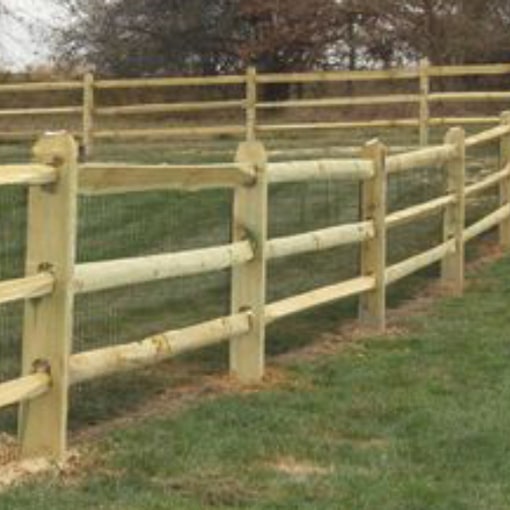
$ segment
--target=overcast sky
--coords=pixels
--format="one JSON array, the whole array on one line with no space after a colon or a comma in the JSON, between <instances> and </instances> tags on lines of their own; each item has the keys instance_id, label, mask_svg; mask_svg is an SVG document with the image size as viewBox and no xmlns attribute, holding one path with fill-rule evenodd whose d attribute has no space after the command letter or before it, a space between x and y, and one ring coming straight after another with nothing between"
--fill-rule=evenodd
<instances>
[{"instance_id":1,"label":"overcast sky","mask_svg":"<svg viewBox=\"0 0 510 510\"><path fill-rule=\"evenodd\" d=\"M62 13L53 0L2 0L14 15L14 19L9 19L1 23L0 30L1 62L4 67L19 69L47 61L49 57L49 45L44 42L44 31L62 21Z\"/></svg>"}]
</instances>

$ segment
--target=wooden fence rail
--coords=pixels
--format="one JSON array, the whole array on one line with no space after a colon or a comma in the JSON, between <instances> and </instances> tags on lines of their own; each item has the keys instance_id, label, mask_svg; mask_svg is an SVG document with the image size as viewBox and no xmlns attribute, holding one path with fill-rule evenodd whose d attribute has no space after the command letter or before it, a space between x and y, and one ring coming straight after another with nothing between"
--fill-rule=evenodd
<instances>
[{"instance_id":1,"label":"wooden fence rail","mask_svg":"<svg viewBox=\"0 0 510 510\"><path fill-rule=\"evenodd\" d=\"M291 315L349 297L360 296L359 318L363 325L382 332L385 326L387 286L432 264L441 262L443 283L453 292L461 293L464 280L464 244L492 228L498 227L501 246L510 249L510 113L503 113L500 126L466 139L462 128L451 128L442 145L388 157L383 144L375 140L362 147L360 158L270 163L263 145L254 140L241 143L234 163L218 165L144 166L113 164L78 164L78 150L72 136L62 133L44 136L35 146L33 164L0 166L0 185L24 185L29 187L27 264L25 278L0 282L0 304L25 300L22 377L0 384L0 407L21 403L19 425L23 456L62 457L66 450L68 393L70 385L158 362L188 351L222 342L230 342L230 369L241 381L258 382L264 374L266 326ZM213 187L234 188L231 244L190 251L103 262L75 264L77 193L113 193L166 188L193 190ZM135 343L72 354L73 296L115 287L227 269L232 273L231 315L179 330L168 331ZM271 185L328 179L349 179L361 182L361 206L359 222L268 240L268 190ZM360 245L360 271L357 277L271 303L266 302L267 261L297 254L316 252L348 244ZM448 184L435 199L387 214L387 181L394 172L409 172L427 165L446 171ZM388 267L386 255L388 230L441 211L444 219L443 241L438 245ZM475 184L465 185L466 148L499 140L499 169ZM466 199L494 186L499 189L500 203L497 209L472 225L465 226Z\"/></svg>"},{"instance_id":2,"label":"wooden fence rail","mask_svg":"<svg viewBox=\"0 0 510 510\"><path fill-rule=\"evenodd\" d=\"M82 93L79 103L50 106L42 105L0 109L0 119L40 116L48 117L48 127L52 116L81 118L81 129L75 136L80 137L85 157L92 157L95 140L163 139L187 136L194 137L212 137L226 135L252 141L269 133L332 130L346 130L358 128L414 128L418 131L420 145L428 146L430 127L498 123L497 115L451 117L434 116L434 105L505 102L510 100L510 92L505 90L471 91L436 91L435 83L437 79L477 76L504 76L510 74L510 64L494 64L439 67L431 65L424 59L415 68L365 71L347 71L271 74L260 74L250 67L245 75L227 76L150 78L105 80L96 78L88 72L81 81L26 83L0 83L0 94L14 93L28 97L33 93L50 92ZM302 98L271 101L265 100L261 92L264 87L279 84L293 85L335 83L393 83L407 81L414 90L409 93L375 94L353 97L349 95L330 97ZM294 122L290 121L270 123L259 119L259 113L268 110L275 112L297 111L308 108L314 111L346 107L388 106L390 105L414 105L417 111L408 118L348 120L340 109L335 120L307 122ZM245 121L230 125L217 122L206 127L195 121L182 126L167 125L157 128L145 126L139 128L121 129L101 126L103 119L119 119L182 112L243 112ZM175 88L203 89L199 100L160 102L133 102L127 94L121 104L105 104L102 91L115 91L121 95L134 90L162 90ZM38 135L37 131L27 132L14 129L0 134L1 140L17 140L32 139ZM215 99L206 92L212 87L220 87L227 90L228 99Z\"/></svg>"}]
</instances>

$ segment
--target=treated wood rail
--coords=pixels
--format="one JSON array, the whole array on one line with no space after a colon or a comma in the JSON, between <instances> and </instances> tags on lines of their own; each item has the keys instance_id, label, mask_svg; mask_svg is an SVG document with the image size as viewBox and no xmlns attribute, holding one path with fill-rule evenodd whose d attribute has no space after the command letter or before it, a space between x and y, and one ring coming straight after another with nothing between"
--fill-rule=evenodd
<instances>
[{"instance_id":1,"label":"treated wood rail","mask_svg":"<svg viewBox=\"0 0 510 510\"><path fill-rule=\"evenodd\" d=\"M268 260L281 258L288 256L326 250L339 246L363 242L375 238L375 229L372 221L368 221L355 224L338 226L316 231L287 237L273 239L267 242L267 251L266 256Z\"/></svg>"},{"instance_id":2,"label":"treated wood rail","mask_svg":"<svg viewBox=\"0 0 510 510\"><path fill-rule=\"evenodd\" d=\"M89 163L80 166L79 183L81 191L88 194L119 193L157 189L181 189L190 191L211 188L228 188L253 184L256 178L255 170L252 166L243 164L175 165L140 165L113 163L107 164L97 164Z\"/></svg>"},{"instance_id":3,"label":"treated wood rail","mask_svg":"<svg viewBox=\"0 0 510 510\"><path fill-rule=\"evenodd\" d=\"M14 280L0 282L0 304L4 304L16 301L42 297L52 292L55 284L55 278L51 273L43 272L42 273Z\"/></svg>"},{"instance_id":4,"label":"treated wood rail","mask_svg":"<svg viewBox=\"0 0 510 510\"><path fill-rule=\"evenodd\" d=\"M257 383L264 375L266 327L278 320L346 298L358 297L360 323L381 332L385 329L387 287L432 264L441 263L441 277L448 290L461 293L464 279L464 244L498 226L501 246L510 250L510 113L503 113L500 126L465 139L462 128L450 129L442 145L424 148L396 156L388 156L385 146L375 140L362 147L359 159L335 159L270 163L263 145L254 139L241 144L233 164L174 165L133 165L117 163L78 164L77 144L63 132L43 137L35 146L33 164L0 166L0 184L29 186L28 243L25 277L0 283L0 304L25 300L22 376L0 384L0 407L21 404L19 431L23 455L62 458L66 450L69 386L93 379L154 364L192 350L224 342L230 345L230 372L244 382ZM234 189L231 244L181 252L83 264L75 264L77 194L135 192L159 189L197 190L212 188ZM167 331L138 342L72 354L73 299L77 295L130 285L222 270L231 270L231 314L178 330ZM268 239L268 191L270 186L321 180L347 180L360 182L360 221L284 237ZM305 253L313 253L351 244L360 246L359 274L353 278L267 304L266 287L268 261ZM425 166L446 173L448 184L437 198L387 214L386 206L388 180L400 172L410 172ZM389 266L386 257L388 230L440 212L443 216L443 241L436 246ZM466 149L498 141L500 168L479 181L465 185ZM499 208L470 225L465 224L466 200L492 187L499 188Z\"/></svg>"},{"instance_id":5,"label":"treated wood rail","mask_svg":"<svg viewBox=\"0 0 510 510\"><path fill-rule=\"evenodd\" d=\"M32 185L41 185L55 182L57 178L57 172L55 168L48 165L35 164L33 165L10 165L2 166L2 171L0 174L0 186L5 185L17 185L21 184Z\"/></svg>"},{"instance_id":6,"label":"treated wood rail","mask_svg":"<svg viewBox=\"0 0 510 510\"><path fill-rule=\"evenodd\" d=\"M445 77L502 76L510 74L510 64L451 66L434 66L424 59L416 67L380 70L312 72L275 74L260 74L252 67L243 75L192 77L168 77L101 80L88 73L79 81L28 83L0 83L0 94L14 93L29 96L36 92L82 92L80 104L63 104L55 106L34 105L32 101L26 109L20 107L0 110L0 118L39 116L81 117L81 129L79 135L86 157L93 155L94 140L165 139L179 137L203 137L228 136L252 140L267 133L336 130L346 130L360 128L415 128L418 132L421 146L428 146L430 127L444 126L497 124L498 118L494 115L457 117L453 116L441 117L434 114L434 107L439 104L496 103L510 100L510 92L505 90L437 92L433 86L436 79ZM391 83L395 81L411 82L415 90L408 93L374 94L356 97L347 96L321 97L267 101L261 99L260 88L273 84L346 83ZM182 112L214 113L224 111L244 113L245 122L233 125L220 125L212 120L207 127L196 121L180 127L166 126L158 129L147 127L124 129L103 128L98 125L105 119L148 116ZM228 99L212 99L202 93L200 100L152 102L148 98L139 103L103 104L101 91L116 91L122 96L123 91L173 89L182 87L206 90L212 87L226 88ZM359 121L343 119L342 108L349 107L386 106L390 105L416 105L416 111L410 118L376 119ZM340 109L336 120L299 123L290 121L269 124L258 119L258 113L265 110L290 112L305 109L332 109ZM10 132L0 133L0 140L30 140L40 135L36 132L24 132L14 129Z\"/></svg>"},{"instance_id":7,"label":"treated wood rail","mask_svg":"<svg viewBox=\"0 0 510 510\"><path fill-rule=\"evenodd\" d=\"M125 345L110 347L73 355L70 361L70 384L75 384L111 374L151 365L176 356L183 353L212 345L246 334L252 327L250 311L231 316L218 319L183 329L166 332L141 341Z\"/></svg>"},{"instance_id":8,"label":"treated wood rail","mask_svg":"<svg viewBox=\"0 0 510 510\"><path fill-rule=\"evenodd\" d=\"M296 161L291 162L271 163L268 169L268 179L271 184L277 184L293 182L300 182L312 180L363 180L372 178L374 174L374 168L371 161L365 161L357 159L349 160L336 159L336 160Z\"/></svg>"},{"instance_id":9,"label":"treated wood rail","mask_svg":"<svg viewBox=\"0 0 510 510\"><path fill-rule=\"evenodd\" d=\"M227 246L207 248L183 252L135 258L83 264L76 266L74 284L75 292L79 294L93 292L141 283L218 271L247 263L254 259L254 250L250 241L245 240Z\"/></svg>"}]
</instances>

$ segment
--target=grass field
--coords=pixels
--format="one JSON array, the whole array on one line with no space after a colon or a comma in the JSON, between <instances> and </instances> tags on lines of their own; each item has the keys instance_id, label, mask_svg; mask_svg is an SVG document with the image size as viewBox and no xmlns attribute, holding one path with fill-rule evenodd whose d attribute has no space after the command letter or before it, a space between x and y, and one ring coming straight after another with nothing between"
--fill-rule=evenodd
<instances>
[{"instance_id":1,"label":"grass field","mask_svg":"<svg viewBox=\"0 0 510 510\"><path fill-rule=\"evenodd\" d=\"M82 442L84 470L68 476L44 478L0 496L2 507L12 509L134 509L276 509L495 510L506 510L510 504L508 412L510 377L508 369L510 324L510 261L509 257L473 275L465 298L438 299L425 313L406 317L399 313L399 334L337 346L336 353L277 361L272 372L280 374L274 383L257 391L203 396L180 412L159 410L161 415L118 427L99 437Z\"/></svg>"}]
</instances>

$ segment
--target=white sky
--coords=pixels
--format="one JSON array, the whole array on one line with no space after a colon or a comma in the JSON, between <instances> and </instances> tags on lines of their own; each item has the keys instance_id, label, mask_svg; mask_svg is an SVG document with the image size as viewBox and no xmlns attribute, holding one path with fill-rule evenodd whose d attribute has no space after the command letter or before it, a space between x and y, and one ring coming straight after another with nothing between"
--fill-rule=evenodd
<instances>
[{"instance_id":1,"label":"white sky","mask_svg":"<svg viewBox=\"0 0 510 510\"><path fill-rule=\"evenodd\" d=\"M29 65L35 65L47 61L49 57L49 45L45 41L44 32L61 21L61 11L55 4L53 0L1 0L13 14L14 18L0 23L0 61L3 67L19 70Z\"/></svg>"}]
</instances>

